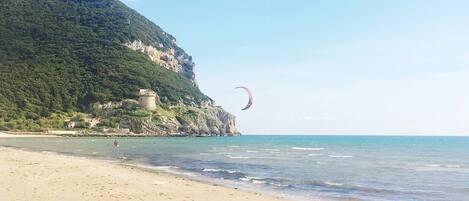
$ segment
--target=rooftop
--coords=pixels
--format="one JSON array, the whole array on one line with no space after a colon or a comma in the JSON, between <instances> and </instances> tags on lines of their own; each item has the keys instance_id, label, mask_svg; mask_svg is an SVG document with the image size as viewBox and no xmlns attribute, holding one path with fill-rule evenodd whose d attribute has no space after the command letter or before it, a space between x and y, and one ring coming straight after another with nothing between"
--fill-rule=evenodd
<instances>
[{"instance_id":1,"label":"rooftop","mask_svg":"<svg viewBox=\"0 0 469 201\"><path fill-rule=\"evenodd\" d=\"M140 89L139 94L139 96L156 96L156 92L152 91L154 90L148 89Z\"/></svg>"}]
</instances>

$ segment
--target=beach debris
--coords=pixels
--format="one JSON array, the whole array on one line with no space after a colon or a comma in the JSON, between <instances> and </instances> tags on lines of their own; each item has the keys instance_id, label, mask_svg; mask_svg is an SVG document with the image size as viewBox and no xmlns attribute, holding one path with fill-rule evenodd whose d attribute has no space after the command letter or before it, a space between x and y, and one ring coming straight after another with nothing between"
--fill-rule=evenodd
<instances>
[{"instance_id":1,"label":"beach debris","mask_svg":"<svg viewBox=\"0 0 469 201\"><path fill-rule=\"evenodd\" d=\"M240 87L236 87L236 89L243 89L248 93L249 99L248 104L241 110L247 110L251 107L253 103L253 99L252 94L249 88L248 88L244 86L238 86Z\"/></svg>"}]
</instances>

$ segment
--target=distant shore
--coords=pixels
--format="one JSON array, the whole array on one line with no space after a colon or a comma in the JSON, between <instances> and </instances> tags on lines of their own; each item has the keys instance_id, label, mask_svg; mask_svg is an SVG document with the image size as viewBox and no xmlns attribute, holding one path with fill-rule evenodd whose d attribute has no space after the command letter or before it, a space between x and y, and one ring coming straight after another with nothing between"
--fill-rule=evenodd
<instances>
[{"instance_id":1,"label":"distant shore","mask_svg":"<svg viewBox=\"0 0 469 201\"><path fill-rule=\"evenodd\" d=\"M214 137L210 135L204 135L202 134L198 135L182 134L178 133L170 135L150 135L146 134L126 133L125 134L121 133L101 133L97 132L89 133L63 131L58 130L53 132L39 132L17 131L4 131L0 132L0 138L27 138L58 137Z\"/></svg>"},{"instance_id":2,"label":"distant shore","mask_svg":"<svg viewBox=\"0 0 469 201\"><path fill-rule=\"evenodd\" d=\"M217 185L195 181L166 173L149 171L108 162L47 153L38 153L0 147L0 200L50 201L57 200L100 200L104 201L135 200L166 200L189 201L193 200L216 201L222 200L231 201L245 200L250 201L280 201L285 199L277 197L225 187Z\"/></svg>"},{"instance_id":3,"label":"distant shore","mask_svg":"<svg viewBox=\"0 0 469 201\"><path fill-rule=\"evenodd\" d=\"M57 131L53 133L41 132L28 132L18 131L16 132L0 132L0 138L37 138L64 137L150 137L149 135L139 134L128 134L108 133L97 133L89 134L77 133L73 133L63 132Z\"/></svg>"}]
</instances>

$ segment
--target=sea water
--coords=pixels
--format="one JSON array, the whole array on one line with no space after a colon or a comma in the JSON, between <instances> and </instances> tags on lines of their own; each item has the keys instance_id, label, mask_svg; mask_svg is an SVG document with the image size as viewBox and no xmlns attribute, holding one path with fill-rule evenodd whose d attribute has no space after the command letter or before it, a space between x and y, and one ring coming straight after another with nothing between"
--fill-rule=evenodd
<instances>
[{"instance_id":1,"label":"sea water","mask_svg":"<svg viewBox=\"0 0 469 201\"><path fill-rule=\"evenodd\" d=\"M240 137L182 138L118 138L120 145L117 149L111 145L116 138L94 138L0 139L0 146L9 146L38 151L44 151L114 160L133 165L138 165L154 169L169 171L240 187L272 192L288 196L298 200L308 200L314 197L321 197L384 201L391 200L433 200L456 201L469 200L469 137L421 137L371 136L262 136L247 135Z\"/></svg>"}]
</instances>

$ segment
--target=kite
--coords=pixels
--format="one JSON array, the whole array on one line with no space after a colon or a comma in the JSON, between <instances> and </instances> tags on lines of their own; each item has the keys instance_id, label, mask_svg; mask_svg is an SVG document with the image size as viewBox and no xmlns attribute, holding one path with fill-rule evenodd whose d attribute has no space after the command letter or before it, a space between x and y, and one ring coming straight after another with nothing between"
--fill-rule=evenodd
<instances>
[{"instance_id":1,"label":"kite","mask_svg":"<svg viewBox=\"0 0 469 201\"><path fill-rule=\"evenodd\" d=\"M251 91L246 87L242 86L238 87L235 88L237 89L243 89L247 92L249 96L249 99L248 104L241 110L247 110L251 107L253 103L253 99Z\"/></svg>"}]
</instances>

